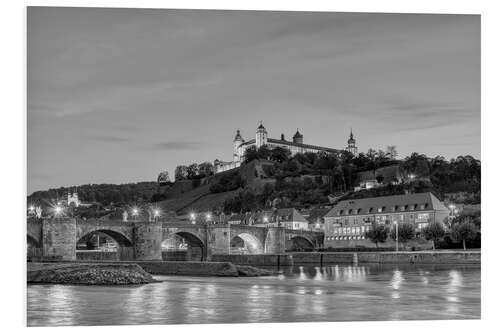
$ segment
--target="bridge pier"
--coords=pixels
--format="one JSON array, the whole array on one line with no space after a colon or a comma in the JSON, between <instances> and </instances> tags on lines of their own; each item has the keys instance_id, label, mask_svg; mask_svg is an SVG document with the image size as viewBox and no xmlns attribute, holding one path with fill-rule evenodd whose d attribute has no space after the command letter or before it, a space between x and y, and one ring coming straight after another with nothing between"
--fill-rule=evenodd
<instances>
[{"instance_id":1,"label":"bridge pier","mask_svg":"<svg viewBox=\"0 0 500 333\"><path fill-rule=\"evenodd\" d=\"M265 242L264 252L267 254L280 254L285 252L286 246L285 247L286 241L285 236L286 232L285 228L281 227L270 227L267 231Z\"/></svg>"},{"instance_id":2,"label":"bridge pier","mask_svg":"<svg viewBox=\"0 0 500 333\"><path fill-rule=\"evenodd\" d=\"M76 220L73 218L56 218L52 219L44 219L42 222L42 255L45 257L52 257L64 260L76 260Z\"/></svg>"},{"instance_id":3,"label":"bridge pier","mask_svg":"<svg viewBox=\"0 0 500 333\"><path fill-rule=\"evenodd\" d=\"M134 256L135 260L162 260L162 251L161 246L163 238L162 222L134 222L133 236Z\"/></svg>"}]
</instances>

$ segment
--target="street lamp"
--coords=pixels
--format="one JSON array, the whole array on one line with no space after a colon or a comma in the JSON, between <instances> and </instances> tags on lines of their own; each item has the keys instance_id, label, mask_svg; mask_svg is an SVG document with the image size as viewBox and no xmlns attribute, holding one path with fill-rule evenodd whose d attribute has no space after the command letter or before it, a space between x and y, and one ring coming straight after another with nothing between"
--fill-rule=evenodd
<instances>
[{"instance_id":1,"label":"street lamp","mask_svg":"<svg viewBox=\"0 0 500 333\"><path fill-rule=\"evenodd\" d=\"M210 212L207 212L205 216L206 216L207 225L208 224L209 224L211 220L212 216Z\"/></svg>"},{"instance_id":2,"label":"street lamp","mask_svg":"<svg viewBox=\"0 0 500 333\"><path fill-rule=\"evenodd\" d=\"M157 221L161 214L160 210L159 209L155 209L153 212L155 221Z\"/></svg>"},{"instance_id":3,"label":"street lamp","mask_svg":"<svg viewBox=\"0 0 500 333\"><path fill-rule=\"evenodd\" d=\"M266 223L268 223L269 219L268 216L264 216L263 218L263 222Z\"/></svg>"},{"instance_id":4,"label":"street lamp","mask_svg":"<svg viewBox=\"0 0 500 333\"><path fill-rule=\"evenodd\" d=\"M134 219L135 220L136 220L139 213L139 209L134 207L132 210L132 215Z\"/></svg>"},{"instance_id":5,"label":"street lamp","mask_svg":"<svg viewBox=\"0 0 500 333\"><path fill-rule=\"evenodd\" d=\"M196 222L196 215L193 211L191 214L190 212L190 219L192 224L195 224Z\"/></svg>"},{"instance_id":6,"label":"street lamp","mask_svg":"<svg viewBox=\"0 0 500 333\"><path fill-rule=\"evenodd\" d=\"M55 216L59 216L62 213L63 209L61 206L57 205L54 209Z\"/></svg>"},{"instance_id":7,"label":"street lamp","mask_svg":"<svg viewBox=\"0 0 500 333\"><path fill-rule=\"evenodd\" d=\"M398 235L399 237L398 232L398 222L396 219L394 222L396 230L396 252L398 252Z\"/></svg>"},{"instance_id":8,"label":"street lamp","mask_svg":"<svg viewBox=\"0 0 500 333\"><path fill-rule=\"evenodd\" d=\"M455 217L456 207L454 204L451 204L448 206L451 212L451 217L453 218Z\"/></svg>"}]
</instances>

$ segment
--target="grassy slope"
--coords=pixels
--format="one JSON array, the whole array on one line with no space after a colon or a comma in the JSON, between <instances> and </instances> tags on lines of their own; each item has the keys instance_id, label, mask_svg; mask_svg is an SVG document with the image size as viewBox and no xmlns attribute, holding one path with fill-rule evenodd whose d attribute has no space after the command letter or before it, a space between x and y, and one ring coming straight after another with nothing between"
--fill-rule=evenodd
<instances>
[{"instance_id":1,"label":"grassy slope","mask_svg":"<svg viewBox=\"0 0 500 333\"><path fill-rule=\"evenodd\" d=\"M223 204L225 200L237 196L241 189L220 193L210 193L209 189L211 184L217 181L221 174L217 174L202 181L203 184L193 189L191 181L186 181L176 182L168 192L169 199L163 201L159 203L164 211L175 211L179 213L185 213L191 210L200 211L210 210ZM258 191L262 189L265 183L275 181L272 179L262 179L260 175L263 175L262 164L272 162L264 161L253 161L248 164L241 167L239 171L246 183L248 188ZM227 172L236 172L234 171Z\"/></svg>"}]
</instances>

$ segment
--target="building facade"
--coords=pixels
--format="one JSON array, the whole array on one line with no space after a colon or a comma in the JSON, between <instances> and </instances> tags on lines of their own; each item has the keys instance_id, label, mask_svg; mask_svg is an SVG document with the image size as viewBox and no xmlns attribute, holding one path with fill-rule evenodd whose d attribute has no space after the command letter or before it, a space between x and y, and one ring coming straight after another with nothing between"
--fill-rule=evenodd
<instances>
[{"instance_id":1,"label":"building facade","mask_svg":"<svg viewBox=\"0 0 500 333\"><path fill-rule=\"evenodd\" d=\"M325 222L325 247L334 247L373 246L370 240L366 239L365 233L375 226L382 225L392 228L398 223L409 223L413 225L418 235L430 222L436 222L443 223L450 213L449 209L436 197L431 193L418 193L412 194L380 197L341 201L326 214L324 218Z\"/></svg>"},{"instance_id":2,"label":"building facade","mask_svg":"<svg viewBox=\"0 0 500 333\"><path fill-rule=\"evenodd\" d=\"M323 152L337 154L343 150L326 147L304 144L304 136L297 130L293 136L291 141L285 139L285 135L282 133L280 139L274 139L269 137L266 129L261 122L255 133L255 138L247 141L244 140L239 129L237 131L233 141L233 160L231 161L214 160L215 172L217 173L233 169L239 167L243 161L246 150L251 147L255 147L258 149L265 145L272 149L277 147L281 147L287 149L291 152L292 156L298 153L305 153L309 152L316 153ZM345 149L356 155L357 151L356 142L351 131L350 137L348 140L348 147Z\"/></svg>"},{"instance_id":3,"label":"building facade","mask_svg":"<svg viewBox=\"0 0 500 333\"><path fill-rule=\"evenodd\" d=\"M280 226L287 229L300 230L309 230L309 223L302 214L298 212L295 208L281 208L283 209L266 210L252 213L240 214L235 214L230 216L225 220L230 224L242 224L260 227L276 227Z\"/></svg>"}]
</instances>

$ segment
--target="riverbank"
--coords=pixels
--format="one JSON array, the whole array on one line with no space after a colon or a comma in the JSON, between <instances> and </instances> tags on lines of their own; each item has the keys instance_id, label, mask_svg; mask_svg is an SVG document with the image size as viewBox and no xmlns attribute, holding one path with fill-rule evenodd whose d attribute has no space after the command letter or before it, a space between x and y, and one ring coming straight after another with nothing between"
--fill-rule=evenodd
<instances>
[{"instance_id":1,"label":"riverbank","mask_svg":"<svg viewBox=\"0 0 500 333\"><path fill-rule=\"evenodd\" d=\"M69 261L65 262L28 262L27 277L28 283L48 283L71 284L106 285L139 284L154 282L152 275L174 275L216 277L253 277L275 275L275 271L244 265L237 265L227 262L184 262L152 261L120 262L90 262Z\"/></svg>"},{"instance_id":2,"label":"riverbank","mask_svg":"<svg viewBox=\"0 0 500 333\"><path fill-rule=\"evenodd\" d=\"M150 283L155 281L152 276L138 265L136 264L110 263L28 263L27 268L27 283L34 283L71 284L94 285L119 285L142 284Z\"/></svg>"},{"instance_id":3,"label":"riverbank","mask_svg":"<svg viewBox=\"0 0 500 333\"><path fill-rule=\"evenodd\" d=\"M213 255L211 260L229 262L239 265L264 266L272 266L276 267L306 264L321 266L331 264L350 264L367 263L390 264L474 264L481 264L481 251L399 251L397 252L298 252L275 255L271 254L243 255Z\"/></svg>"}]
</instances>

